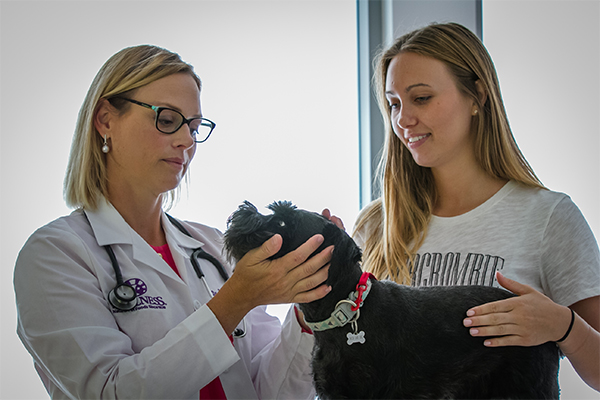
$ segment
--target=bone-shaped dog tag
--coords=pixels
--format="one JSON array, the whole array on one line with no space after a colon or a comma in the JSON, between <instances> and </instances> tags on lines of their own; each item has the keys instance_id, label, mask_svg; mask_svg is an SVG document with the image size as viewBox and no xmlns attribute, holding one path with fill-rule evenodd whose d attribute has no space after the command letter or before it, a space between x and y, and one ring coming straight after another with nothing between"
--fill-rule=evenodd
<instances>
[{"instance_id":1,"label":"bone-shaped dog tag","mask_svg":"<svg viewBox=\"0 0 600 400\"><path fill-rule=\"evenodd\" d=\"M352 332L348 332L347 335L348 341L347 339L347 344L350 345L357 343L364 344L366 340L365 339L365 331L361 331L357 334L353 334Z\"/></svg>"}]
</instances>

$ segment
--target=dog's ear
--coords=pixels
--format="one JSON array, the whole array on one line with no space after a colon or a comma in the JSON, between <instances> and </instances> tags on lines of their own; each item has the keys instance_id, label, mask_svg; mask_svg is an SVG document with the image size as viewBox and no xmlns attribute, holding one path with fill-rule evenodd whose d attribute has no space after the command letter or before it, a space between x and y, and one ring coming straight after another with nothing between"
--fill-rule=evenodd
<instances>
[{"instance_id":1,"label":"dog's ear","mask_svg":"<svg viewBox=\"0 0 600 400\"><path fill-rule=\"evenodd\" d=\"M285 214L293 211L297 209L297 208L292 202L288 201L275 201L266 207L275 213Z\"/></svg>"},{"instance_id":2,"label":"dog's ear","mask_svg":"<svg viewBox=\"0 0 600 400\"><path fill-rule=\"evenodd\" d=\"M257 209L253 204L246 200L238 208L227 220L227 233L231 230L235 231L238 234L247 234L253 232L261 226L263 221L264 216L259 213Z\"/></svg>"},{"instance_id":3,"label":"dog's ear","mask_svg":"<svg viewBox=\"0 0 600 400\"><path fill-rule=\"evenodd\" d=\"M229 259L239 260L249 251L261 245L274 234L264 231L263 228L267 218L258 212L257 208L248 201L244 201L232 215L228 218L227 225L227 229L224 235L224 249Z\"/></svg>"}]
</instances>

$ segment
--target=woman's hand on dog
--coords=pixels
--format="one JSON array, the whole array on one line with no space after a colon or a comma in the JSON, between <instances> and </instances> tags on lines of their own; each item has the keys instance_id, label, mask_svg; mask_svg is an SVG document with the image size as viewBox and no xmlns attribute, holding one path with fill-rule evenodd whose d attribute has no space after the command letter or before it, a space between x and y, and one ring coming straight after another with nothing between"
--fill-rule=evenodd
<instances>
[{"instance_id":1,"label":"woman's hand on dog","mask_svg":"<svg viewBox=\"0 0 600 400\"><path fill-rule=\"evenodd\" d=\"M319 234L312 237L297 249L275 260L268 259L278 252L282 244L282 239L280 235L275 235L260 247L251 251L237 263L235 271L245 275L246 281L255 287L256 299L256 305L291 303L306 303L317 300L325 296L331 288L322 285L328 277L329 264L334 246L329 246L313 257L308 258L323 242L323 236Z\"/></svg>"},{"instance_id":2,"label":"woman's hand on dog","mask_svg":"<svg viewBox=\"0 0 600 400\"><path fill-rule=\"evenodd\" d=\"M535 346L551 341L557 341L564 335L570 323L571 315L569 308L559 305L538 291L528 286L507 278L498 272L497 277L498 283L505 288L518 296L478 306L467 311L467 317L463 322L472 336L489 338L484 341L484 345L489 347L510 346Z\"/></svg>"},{"instance_id":3,"label":"woman's hand on dog","mask_svg":"<svg viewBox=\"0 0 600 400\"><path fill-rule=\"evenodd\" d=\"M234 272L208 305L223 327L226 333L230 334L245 315L252 309L260 305L291 303L306 303L317 300L325 296L332 288L323 284L328 276L329 263L333 249L333 245L328 247L309 259L308 257L321 245L324 239L322 235L315 235L298 248L282 257L274 260L268 259L278 252L282 244L282 239L280 235L275 235L260 247L249 252L237 262Z\"/></svg>"},{"instance_id":4,"label":"woman's hand on dog","mask_svg":"<svg viewBox=\"0 0 600 400\"><path fill-rule=\"evenodd\" d=\"M338 217L334 215L332 215L329 209L326 208L322 211L321 215L326 218L332 222L341 229L345 231L345 228L342 220Z\"/></svg>"},{"instance_id":5,"label":"woman's hand on dog","mask_svg":"<svg viewBox=\"0 0 600 400\"><path fill-rule=\"evenodd\" d=\"M581 378L595 390L600 391L600 365L597 358L600 353L600 334L598 330L600 323L600 300L598 296L580 301L570 306L575 311L571 327L571 312L568 307L557 304L531 287L509 279L497 272L497 279L500 285L519 296L472 308L467 313L468 317L464 321L464 325L469 327L472 336L485 337L484 345L489 347L510 346L533 346L553 341L564 340L557 344L569 360Z\"/></svg>"}]
</instances>

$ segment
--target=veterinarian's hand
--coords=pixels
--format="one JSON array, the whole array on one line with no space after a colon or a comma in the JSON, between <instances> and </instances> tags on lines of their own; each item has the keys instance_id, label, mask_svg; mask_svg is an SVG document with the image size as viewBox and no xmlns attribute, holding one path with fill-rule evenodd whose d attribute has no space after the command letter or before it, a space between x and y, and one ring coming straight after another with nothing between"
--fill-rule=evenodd
<instances>
[{"instance_id":1,"label":"veterinarian's hand","mask_svg":"<svg viewBox=\"0 0 600 400\"><path fill-rule=\"evenodd\" d=\"M470 335L478 337L490 337L484 341L484 345L489 347L510 346L533 346L560 339L567 330L571 319L571 314L568 308L557 304L543 294L528 286L507 278L497 272L497 280L500 285L519 296L486 304L467 310L467 317L463 322L466 327L470 328Z\"/></svg>"},{"instance_id":2,"label":"veterinarian's hand","mask_svg":"<svg viewBox=\"0 0 600 400\"><path fill-rule=\"evenodd\" d=\"M282 239L280 235L275 235L260 247L252 250L237 262L234 272L218 292L207 304L222 326L225 332L229 335L245 315L252 309L260 305L291 303L304 303L313 301L321 298L331 291L331 287L323 285L328 276L329 264L334 246L328 247L309 259L308 257L321 245L324 239L322 235L315 235L295 250L278 259L272 260L267 259L279 251L282 245Z\"/></svg>"},{"instance_id":3,"label":"veterinarian's hand","mask_svg":"<svg viewBox=\"0 0 600 400\"><path fill-rule=\"evenodd\" d=\"M345 228L342 220L338 217L334 215L331 215L331 213L329 209L325 208L322 212L321 216L323 216L335 224L340 228L344 230L345 230Z\"/></svg>"},{"instance_id":4,"label":"veterinarian's hand","mask_svg":"<svg viewBox=\"0 0 600 400\"><path fill-rule=\"evenodd\" d=\"M308 259L308 258L323 242L323 235L315 235L297 249L278 259L272 260L267 259L277 253L281 247L282 239L280 235L275 235L260 247L249 252L237 263L234 274L244 282L244 291L253 293L253 299L255 306L269 304L310 302L324 297L331 289L322 285L328 277L328 264L331 258L333 246L328 247L318 254Z\"/></svg>"}]
</instances>

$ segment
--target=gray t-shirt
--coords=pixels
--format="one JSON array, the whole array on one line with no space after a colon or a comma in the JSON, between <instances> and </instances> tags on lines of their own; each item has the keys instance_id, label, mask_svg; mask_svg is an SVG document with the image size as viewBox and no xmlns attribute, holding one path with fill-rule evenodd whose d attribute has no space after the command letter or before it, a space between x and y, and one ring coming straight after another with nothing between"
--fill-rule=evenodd
<instances>
[{"instance_id":1,"label":"gray t-shirt","mask_svg":"<svg viewBox=\"0 0 600 400\"><path fill-rule=\"evenodd\" d=\"M530 286L546 295L559 304L567 306L584 299L600 295L600 256L597 241L580 211L567 195L551 191L526 187L511 181L487 201L470 212L454 217L447 218L432 216L427 237L418 252L414 264L410 265L413 278L412 286L482 285L499 286L495 280L495 272L500 271L507 277ZM362 246L369 232L357 232L356 242Z\"/></svg>"}]
</instances>

